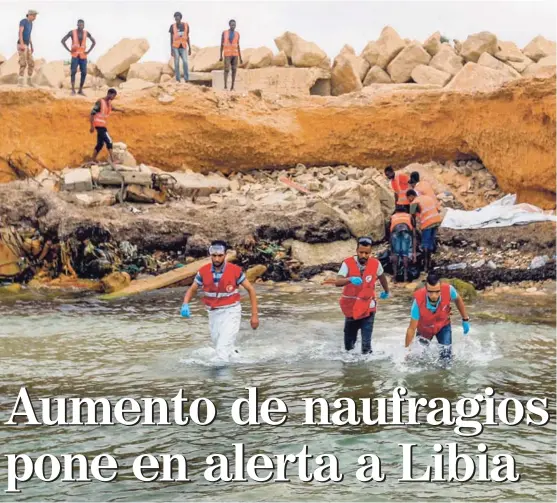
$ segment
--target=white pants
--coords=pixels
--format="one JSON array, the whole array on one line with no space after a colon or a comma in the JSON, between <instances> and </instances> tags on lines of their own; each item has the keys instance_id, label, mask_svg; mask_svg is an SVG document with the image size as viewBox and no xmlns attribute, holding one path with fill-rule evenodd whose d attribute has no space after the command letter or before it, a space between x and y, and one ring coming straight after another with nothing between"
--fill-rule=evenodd
<instances>
[{"instance_id":1,"label":"white pants","mask_svg":"<svg viewBox=\"0 0 557 503\"><path fill-rule=\"evenodd\" d=\"M240 329L241 317L241 305L239 304L226 308L215 309L209 311L209 322L211 337L218 356L224 359L228 359L233 352L236 339Z\"/></svg>"}]
</instances>

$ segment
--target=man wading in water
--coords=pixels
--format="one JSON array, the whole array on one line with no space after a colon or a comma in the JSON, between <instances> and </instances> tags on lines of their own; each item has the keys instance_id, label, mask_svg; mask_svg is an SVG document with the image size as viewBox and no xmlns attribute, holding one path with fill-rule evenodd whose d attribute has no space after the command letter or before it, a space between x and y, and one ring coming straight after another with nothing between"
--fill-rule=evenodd
<instances>
[{"instance_id":1,"label":"man wading in water","mask_svg":"<svg viewBox=\"0 0 557 503\"><path fill-rule=\"evenodd\" d=\"M371 342L376 306L375 284L378 279L384 290L380 295L381 299L389 299L389 287L383 268L378 260L371 256L372 239L368 237L360 237L358 242L356 251L357 255L344 259L335 282L336 287L344 287L340 301L340 306L345 316L344 337L345 349L349 351L354 349L359 329L361 331L362 354L372 353Z\"/></svg>"},{"instance_id":2,"label":"man wading in water","mask_svg":"<svg viewBox=\"0 0 557 503\"><path fill-rule=\"evenodd\" d=\"M191 287L186 292L181 310L181 315L187 318L191 316L189 304L200 287L203 295L202 300L208 309L211 338L219 357L227 360L234 349L235 342L240 328L241 316L241 310L239 286L243 287L249 294L252 314L250 322L252 329L257 329L259 325L257 300L254 288L246 278L241 268L225 261L226 245L224 241L213 241L209 249L211 263L200 268Z\"/></svg>"}]
</instances>

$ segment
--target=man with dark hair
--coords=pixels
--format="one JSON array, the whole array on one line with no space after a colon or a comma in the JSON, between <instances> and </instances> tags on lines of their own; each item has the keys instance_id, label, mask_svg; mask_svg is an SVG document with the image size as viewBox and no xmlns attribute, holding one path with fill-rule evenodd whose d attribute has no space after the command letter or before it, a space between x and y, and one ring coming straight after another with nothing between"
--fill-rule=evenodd
<instances>
[{"instance_id":1,"label":"man with dark hair","mask_svg":"<svg viewBox=\"0 0 557 503\"><path fill-rule=\"evenodd\" d=\"M410 214L415 215L421 231L421 245L424 252L424 268L427 273L431 266L431 256L436 248L436 240L437 230L442 221L442 217L438 209L436 200L428 196L422 195L418 196L414 189L407 190L407 197L410 203Z\"/></svg>"},{"instance_id":2,"label":"man with dark hair","mask_svg":"<svg viewBox=\"0 0 557 503\"><path fill-rule=\"evenodd\" d=\"M395 173L394 169L390 166L387 166L384 171L385 175L390 182L391 188L393 189L395 197L395 205L407 207L405 208L408 209L409 205L407 198L406 193L409 188L409 179L408 175L399 172Z\"/></svg>"},{"instance_id":3,"label":"man with dark hair","mask_svg":"<svg viewBox=\"0 0 557 503\"><path fill-rule=\"evenodd\" d=\"M406 333L405 348L410 345L417 331L419 343L428 346L434 336L441 346L440 357L446 363L452 359L452 332L450 315L451 311L451 301L454 301L462 318L464 336L468 334L470 329L469 318L463 301L453 286L441 282L437 274L430 272L427 277L425 286L415 292L411 312L411 321Z\"/></svg>"},{"instance_id":4,"label":"man with dark hair","mask_svg":"<svg viewBox=\"0 0 557 503\"><path fill-rule=\"evenodd\" d=\"M376 306L375 284L378 279L384 291L380 295L381 299L389 299L389 286L383 268L378 260L371 256L372 248L372 239L368 237L360 237L357 243L356 255L344 260L335 281L335 286L344 288L339 303L345 317L344 334L344 344L347 351L354 349L358 334L361 329L361 336L362 354L372 353L371 342Z\"/></svg>"},{"instance_id":5,"label":"man with dark hair","mask_svg":"<svg viewBox=\"0 0 557 503\"><path fill-rule=\"evenodd\" d=\"M435 200L439 210L439 203L436 195L431 184L427 180L420 181L420 176L419 172L415 171L411 173L409 183L409 187L416 192L418 196L424 195L430 197Z\"/></svg>"},{"instance_id":6,"label":"man with dark hair","mask_svg":"<svg viewBox=\"0 0 557 503\"><path fill-rule=\"evenodd\" d=\"M212 242L209 248L211 263L200 268L191 287L186 292L181 310L181 315L187 318L191 316L189 304L196 293L201 288L203 296L201 301L207 306L211 337L218 356L224 359L228 359L233 350L240 327L241 317L241 310L239 286L241 286L248 292L251 304L252 313L250 323L253 330L257 329L259 325L257 300L255 289L246 278L241 268L225 260L227 247L224 241L218 240Z\"/></svg>"},{"instance_id":7,"label":"man with dark hair","mask_svg":"<svg viewBox=\"0 0 557 503\"><path fill-rule=\"evenodd\" d=\"M25 18L20 21L19 26L17 49L19 56L19 73L18 84L21 86L25 85L25 69L27 68L29 83L33 74L34 66L34 59L33 57L34 49L31 37L33 23L39 13L35 10L29 10Z\"/></svg>"},{"instance_id":8,"label":"man with dark hair","mask_svg":"<svg viewBox=\"0 0 557 503\"><path fill-rule=\"evenodd\" d=\"M408 276L409 258L412 254L412 260L416 262L416 240L415 227L412 221L412 217L403 206L396 206L395 211L390 220L390 233L391 255L391 261L393 269L393 277L395 282L398 274L398 269L399 259L402 258L404 270L404 282L408 282Z\"/></svg>"},{"instance_id":9,"label":"man with dark hair","mask_svg":"<svg viewBox=\"0 0 557 503\"><path fill-rule=\"evenodd\" d=\"M182 22L182 14L179 12L175 12L174 16L175 22L171 25L169 30L170 36L171 58L172 56L174 59L175 79L180 83L180 60L182 58L184 75L184 81L188 83L189 79L188 54L191 56L190 29L188 22Z\"/></svg>"},{"instance_id":10,"label":"man with dark hair","mask_svg":"<svg viewBox=\"0 0 557 503\"><path fill-rule=\"evenodd\" d=\"M232 68L232 74L231 91L234 90L234 86L235 82L238 63L243 64L240 47L240 34L235 30L236 26L236 21L232 19L229 22L229 30L223 31L221 38L220 55L220 61L223 61L223 52L224 54L224 89L227 89L228 75Z\"/></svg>"},{"instance_id":11,"label":"man with dark hair","mask_svg":"<svg viewBox=\"0 0 557 503\"><path fill-rule=\"evenodd\" d=\"M99 153L105 144L108 150L110 162L113 163L113 154L112 156L113 143L107 129L108 117L112 111L124 113L124 110L113 107L112 102L115 98L117 94L117 90L110 88L107 92L106 97L97 101L91 111L90 118L90 133L94 133L96 128L97 134L97 143L94 149L92 160L95 163Z\"/></svg>"},{"instance_id":12,"label":"man with dark hair","mask_svg":"<svg viewBox=\"0 0 557 503\"><path fill-rule=\"evenodd\" d=\"M84 29L85 24L83 20L79 19L77 23L77 28L68 32L61 42L67 51L71 53L71 75L72 95L76 95L75 88L75 79L78 66L80 70L80 85L78 94L84 95L83 88L87 74L87 56L93 49L96 44L95 40L89 32ZM86 41L88 37L91 40L92 44L88 51L86 49ZM72 40L72 45L70 50L67 46L66 41L71 38Z\"/></svg>"}]
</instances>

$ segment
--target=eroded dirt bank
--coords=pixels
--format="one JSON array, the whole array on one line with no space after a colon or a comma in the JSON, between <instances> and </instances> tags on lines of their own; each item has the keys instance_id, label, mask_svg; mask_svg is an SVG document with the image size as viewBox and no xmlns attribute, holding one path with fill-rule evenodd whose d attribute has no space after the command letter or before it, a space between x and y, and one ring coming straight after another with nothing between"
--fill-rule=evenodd
<instances>
[{"instance_id":1,"label":"eroded dirt bank","mask_svg":"<svg viewBox=\"0 0 557 503\"><path fill-rule=\"evenodd\" d=\"M402 166L414 161L451 160L463 157L480 158L504 192L518 193L519 200L550 208L555 207L555 135L556 119L555 78L547 79L523 79L510 83L491 93L464 93L439 90L391 92L387 94L364 92L337 97L291 98L257 94L235 95L187 86L174 92L162 86L119 99L127 113L111 117L111 133L115 139L126 142L138 160L170 171L187 167L197 170L243 171L253 169L295 166L299 162L314 166L348 164L381 168L388 164ZM88 131L88 116L92 102L86 99L61 98L43 90L18 90L14 88L0 90L0 121L4 134L0 135L0 157L6 158L15 152L30 153L52 170L79 165L90 151L95 141ZM0 175L4 181L15 178L7 163L2 163ZM173 93L171 103L161 103L159 96Z\"/></svg>"}]
</instances>

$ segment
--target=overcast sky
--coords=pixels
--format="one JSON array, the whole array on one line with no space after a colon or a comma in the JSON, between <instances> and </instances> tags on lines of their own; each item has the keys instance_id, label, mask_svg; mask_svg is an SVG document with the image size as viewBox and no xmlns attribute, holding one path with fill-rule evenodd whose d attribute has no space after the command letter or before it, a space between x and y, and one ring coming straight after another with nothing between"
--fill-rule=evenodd
<instances>
[{"instance_id":1,"label":"overcast sky","mask_svg":"<svg viewBox=\"0 0 557 503\"><path fill-rule=\"evenodd\" d=\"M173 20L173 13L179 9L190 26L192 44L202 47L220 45L220 33L225 29L230 18L236 18L243 48L265 46L277 51L272 39L288 30L317 43L333 59L344 44L350 44L359 53L369 40L376 40L385 24L394 27L402 37L423 41L432 33L438 30L449 38L463 40L470 34L485 30L493 32L502 40L512 40L522 47L539 33L555 41L557 9L557 1L538 0L522 1L451 0L433 1L340 1L336 2L314 1L201 1L193 2L173 1L70 1L30 0L10 1L0 0L0 53L9 58L15 51L19 22L30 8L40 11L32 35L36 57L49 60L68 59L69 54L61 47L60 40L69 30L74 28L78 18L84 18L87 28L97 40L97 46L91 56L92 62L122 38L147 38L151 48L141 61L155 60L162 61L169 58L169 27Z\"/></svg>"}]
</instances>

